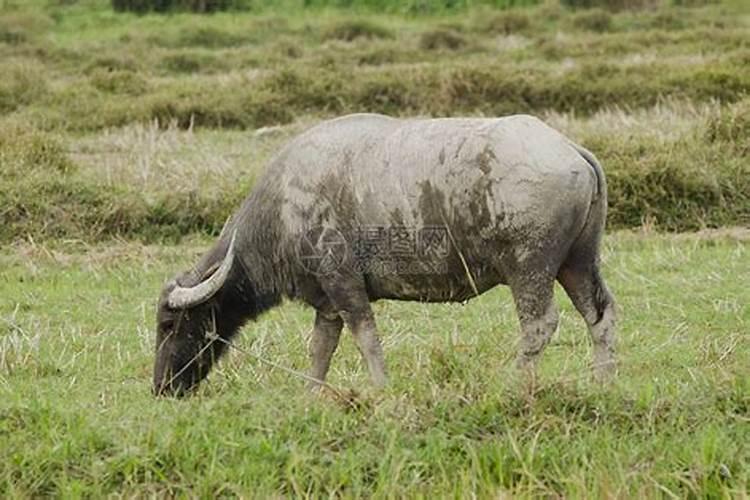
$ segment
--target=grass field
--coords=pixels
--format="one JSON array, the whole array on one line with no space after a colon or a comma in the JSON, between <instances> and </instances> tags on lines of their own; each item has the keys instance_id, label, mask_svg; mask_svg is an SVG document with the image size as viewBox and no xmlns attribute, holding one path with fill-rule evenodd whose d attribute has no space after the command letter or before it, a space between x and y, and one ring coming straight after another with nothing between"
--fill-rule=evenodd
<instances>
[{"instance_id":1,"label":"grass field","mask_svg":"<svg viewBox=\"0 0 750 500\"><path fill-rule=\"evenodd\" d=\"M0 497L303 496L657 498L750 498L750 59L750 9L744 0L546 0L542 2L510 0L231 0L250 9L205 15L114 13L108 0L0 0ZM544 357L540 387L531 395L516 386L513 361L519 329L508 290L499 288L463 306L381 302L375 306L392 381L383 392L373 392L352 341L346 337L334 361L330 380L346 397L307 395L300 379L259 362L253 355L304 372L311 310L287 303L245 328L237 343L252 355L232 351L194 397L181 401L151 398L155 303L163 281L193 264L252 186L270 156L289 138L325 118L362 110L402 116L492 116L519 112L535 114L598 154L607 173L610 205L603 271L620 305L619 378L608 388L589 380L590 345L583 322L560 292L561 326ZM601 6L590 10L565 7L585 3Z\"/></svg>"},{"instance_id":2,"label":"grass field","mask_svg":"<svg viewBox=\"0 0 750 500\"><path fill-rule=\"evenodd\" d=\"M709 234L672 236L620 233L606 239L605 272L620 302L620 377L614 386L602 389L589 380L589 344L584 324L561 293L558 298L563 310L560 330L545 354L540 390L528 398L510 382L518 326L507 289L498 289L462 306L383 302L376 305L393 383L382 393L372 392L351 339L346 338L334 361L331 382L345 391L353 390L354 409L330 397L312 397L303 390L304 382L234 351L195 396L183 401L152 399L149 386L153 356L153 307L155 290L176 270L189 266L207 241L195 241L178 247L115 243L89 247L76 242L53 248L24 244L5 250L1 256L0 297L0 492L1 496L150 494L218 495L468 496L535 495L581 497L746 497L750 483L750 307L750 254L746 229ZM237 343L254 354L298 370L307 369L306 336L312 320L311 310L288 303L246 328Z\"/></svg>"}]
</instances>

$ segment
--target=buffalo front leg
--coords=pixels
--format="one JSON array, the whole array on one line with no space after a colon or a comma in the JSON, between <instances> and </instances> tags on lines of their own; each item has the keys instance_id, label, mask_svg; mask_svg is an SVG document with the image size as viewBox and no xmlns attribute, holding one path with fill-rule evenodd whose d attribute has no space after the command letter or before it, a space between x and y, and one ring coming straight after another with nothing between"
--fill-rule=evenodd
<instances>
[{"instance_id":1,"label":"buffalo front leg","mask_svg":"<svg viewBox=\"0 0 750 500\"><path fill-rule=\"evenodd\" d=\"M366 289L363 277L351 268L345 266L326 276L321 282L322 287L335 310L339 312L344 321L351 330L356 344L368 369L373 384L378 387L384 386L387 381L383 351L376 327L374 316Z\"/></svg>"},{"instance_id":2,"label":"buffalo front leg","mask_svg":"<svg viewBox=\"0 0 750 500\"><path fill-rule=\"evenodd\" d=\"M325 381L330 365L332 357L338 345L341 331L343 327L343 319L337 314L317 311L314 326L312 330L309 347L312 364L310 375L315 379L322 382ZM315 389L319 388L320 384L311 381L309 385L310 389Z\"/></svg>"},{"instance_id":3,"label":"buffalo front leg","mask_svg":"<svg viewBox=\"0 0 750 500\"><path fill-rule=\"evenodd\" d=\"M529 383L533 385L536 378L536 368L542 353L557 328L559 316L554 299L554 280L528 280L511 287L512 292L521 328L521 338L517 360L517 365Z\"/></svg>"},{"instance_id":4,"label":"buffalo front leg","mask_svg":"<svg viewBox=\"0 0 750 500\"><path fill-rule=\"evenodd\" d=\"M351 330L357 346L367 366L373 384L377 387L383 387L387 382L384 357L382 346L378 335L373 313L368 303L368 305L365 311L354 313L344 313L342 314Z\"/></svg>"}]
</instances>

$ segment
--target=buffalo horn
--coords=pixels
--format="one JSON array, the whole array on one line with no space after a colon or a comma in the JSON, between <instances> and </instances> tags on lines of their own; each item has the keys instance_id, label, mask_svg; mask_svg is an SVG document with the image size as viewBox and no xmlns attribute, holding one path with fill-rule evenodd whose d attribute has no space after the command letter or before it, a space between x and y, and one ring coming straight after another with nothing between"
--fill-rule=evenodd
<instances>
[{"instance_id":1,"label":"buffalo horn","mask_svg":"<svg viewBox=\"0 0 750 500\"><path fill-rule=\"evenodd\" d=\"M175 309L182 309L192 307L205 302L215 295L224 284L230 272L234 258L234 248L236 233L236 228L232 235L227 252L221 264L216 271L203 281L192 287L182 287L178 285L170 293L167 300L169 307Z\"/></svg>"}]
</instances>

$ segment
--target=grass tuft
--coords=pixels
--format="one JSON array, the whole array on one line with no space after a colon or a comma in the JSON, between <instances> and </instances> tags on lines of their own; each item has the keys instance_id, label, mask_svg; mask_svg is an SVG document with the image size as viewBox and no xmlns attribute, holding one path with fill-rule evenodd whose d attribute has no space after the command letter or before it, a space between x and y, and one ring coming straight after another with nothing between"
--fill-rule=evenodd
<instances>
[{"instance_id":1,"label":"grass tuft","mask_svg":"<svg viewBox=\"0 0 750 500\"><path fill-rule=\"evenodd\" d=\"M15 12L11 9L6 10L0 10L0 43L4 43L16 46L29 42L51 29L55 24L52 18L44 13L30 10L29 11L19 10Z\"/></svg>"},{"instance_id":2,"label":"grass tuft","mask_svg":"<svg viewBox=\"0 0 750 500\"><path fill-rule=\"evenodd\" d=\"M495 34L508 35L527 32L532 26L530 15L525 12L513 10L510 10L480 17L477 21L477 26L482 32Z\"/></svg>"},{"instance_id":3,"label":"grass tuft","mask_svg":"<svg viewBox=\"0 0 750 500\"><path fill-rule=\"evenodd\" d=\"M0 165L2 165L2 176L16 180L20 178L32 176L38 173L43 177L68 174L74 170L74 166L60 142L50 135L16 125L7 125L0 128Z\"/></svg>"},{"instance_id":4,"label":"grass tuft","mask_svg":"<svg viewBox=\"0 0 750 500\"><path fill-rule=\"evenodd\" d=\"M561 4L568 7L588 9L597 8L607 9L613 11L617 11L629 9L636 10L653 7L660 2L657 0L560 0Z\"/></svg>"},{"instance_id":5,"label":"grass tuft","mask_svg":"<svg viewBox=\"0 0 750 500\"><path fill-rule=\"evenodd\" d=\"M750 99L745 99L730 106L727 112L721 114L714 117L709 124L707 130L707 137L710 142L714 143L718 143L730 148L738 155L746 157L750 155Z\"/></svg>"},{"instance_id":6,"label":"grass tuft","mask_svg":"<svg viewBox=\"0 0 750 500\"><path fill-rule=\"evenodd\" d=\"M90 80L93 87L103 92L118 94L127 94L139 96L146 92L149 88L149 83L138 73L128 70L108 70L98 69L93 71L90 76Z\"/></svg>"},{"instance_id":7,"label":"grass tuft","mask_svg":"<svg viewBox=\"0 0 750 500\"><path fill-rule=\"evenodd\" d=\"M35 60L12 59L0 62L0 72L3 76L0 80L0 113L9 113L42 98L49 91L44 75L44 67Z\"/></svg>"},{"instance_id":8,"label":"grass tuft","mask_svg":"<svg viewBox=\"0 0 750 500\"><path fill-rule=\"evenodd\" d=\"M420 49L429 51L440 50L457 50L466 46L467 42L465 38L459 33L455 31L447 29L437 29L424 32L420 36L419 45Z\"/></svg>"},{"instance_id":9,"label":"grass tuft","mask_svg":"<svg viewBox=\"0 0 750 500\"><path fill-rule=\"evenodd\" d=\"M612 19L612 15L602 9L597 8L577 13L572 17L572 25L577 29L599 33L603 33L611 31L613 26Z\"/></svg>"},{"instance_id":10,"label":"grass tuft","mask_svg":"<svg viewBox=\"0 0 750 500\"><path fill-rule=\"evenodd\" d=\"M184 47L188 48L197 47L211 48L215 49L241 46L254 41L254 37L251 33L246 35L231 32L209 26L195 26L181 31L173 44L176 47Z\"/></svg>"},{"instance_id":11,"label":"grass tuft","mask_svg":"<svg viewBox=\"0 0 750 500\"><path fill-rule=\"evenodd\" d=\"M201 54L190 52L184 53L171 53L164 56L162 63L168 72L182 74L198 73L215 68L222 66L213 55L205 54Z\"/></svg>"},{"instance_id":12,"label":"grass tuft","mask_svg":"<svg viewBox=\"0 0 750 500\"><path fill-rule=\"evenodd\" d=\"M388 29L376 23L362 19L352 19L337 22L326 29L323 33L323 40L338 40L350 42L359 39L387 39L393 37L393 33Z\"/></svg>"}]
</instances>

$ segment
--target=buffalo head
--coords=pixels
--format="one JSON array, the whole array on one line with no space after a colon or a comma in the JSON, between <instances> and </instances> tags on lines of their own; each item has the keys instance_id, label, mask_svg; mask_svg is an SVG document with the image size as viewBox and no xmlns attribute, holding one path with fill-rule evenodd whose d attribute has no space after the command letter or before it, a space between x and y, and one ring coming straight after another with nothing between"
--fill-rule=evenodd
<instances>
[{"instance_id":1,"label":"buffalo head","mask_svg":"<svg viewBox=\"0 0 750 500\"><path fill-rule=\"evenodd\" d=\"M226 346L218 338L225 338L229 335L223 331L229 327L220 315L221 303L220 296L231 273L234 260L235 235L233 234L224 258L216 265L210 267L207 272L197 278L192 276L170 280L162 291L157 309L156 357L154 371L153 389L155 395L166 395L183 396L196 387L205 377ZM194 282L189 285L185 282Z\"/></svg>"}]
</instances>

